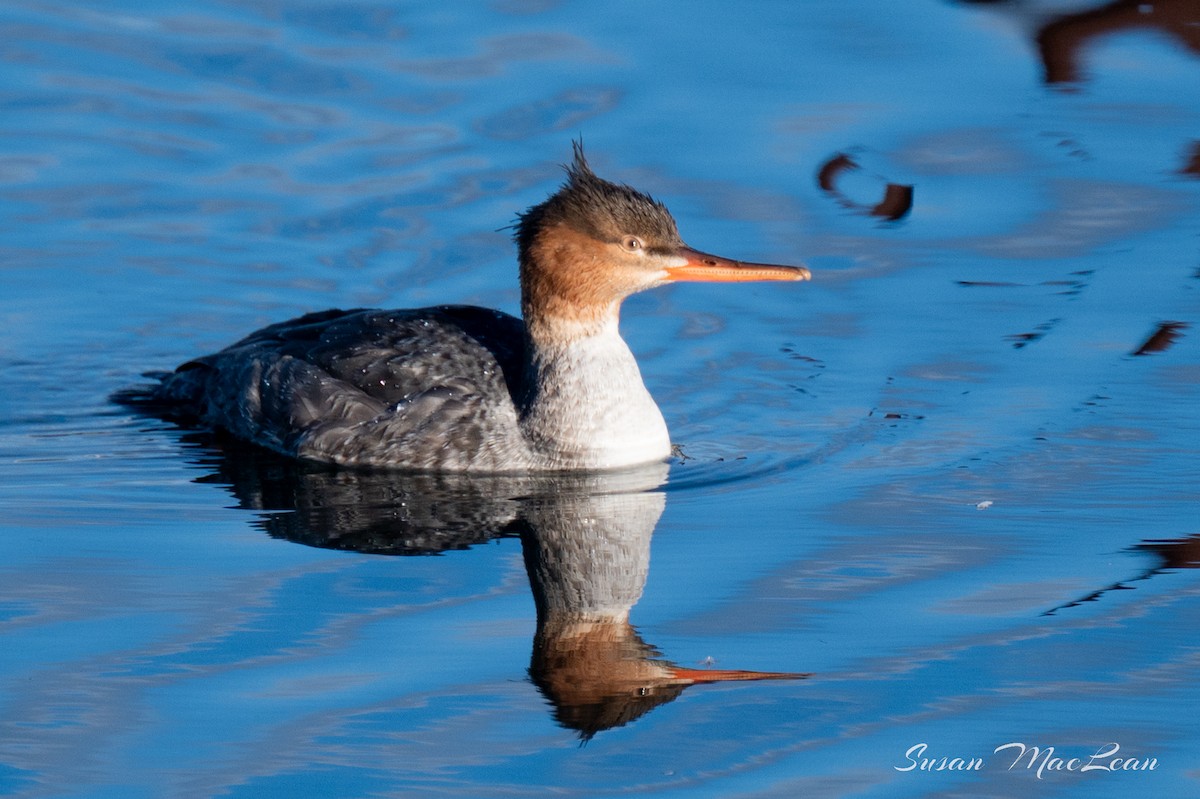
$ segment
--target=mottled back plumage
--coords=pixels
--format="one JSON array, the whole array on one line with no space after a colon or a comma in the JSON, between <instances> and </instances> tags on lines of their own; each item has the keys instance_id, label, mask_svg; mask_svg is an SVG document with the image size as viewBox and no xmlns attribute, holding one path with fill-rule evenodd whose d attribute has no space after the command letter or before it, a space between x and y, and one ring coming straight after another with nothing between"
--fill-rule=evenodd
<instances>
[{"instance_id":1,"label":"mottled back plumage","mask_svg":"<svg viewBox=\"0 0 1200 799\"><path fill-rule=\"evenodd\" d=\"M468 462L478 469L492 471L527 468L528 452L514 445L510 433L516 426L514 393L519 391L523 363L524 327L520 319L492 310L463 305L393 311L363 310L318 312L264 328L219 352L186 363L164 379L155 397L202 422L285 454L342 464L444 470L453 462Z\"/></svg>"}]
</instances>

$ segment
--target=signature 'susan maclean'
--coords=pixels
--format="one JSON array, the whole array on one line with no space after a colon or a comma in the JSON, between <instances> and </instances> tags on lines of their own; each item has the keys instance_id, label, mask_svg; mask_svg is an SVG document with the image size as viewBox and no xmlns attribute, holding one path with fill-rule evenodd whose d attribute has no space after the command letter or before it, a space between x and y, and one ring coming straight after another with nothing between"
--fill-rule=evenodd
<instances>
[{"instance_id":1,"label":"signature 'susan maclean'","mask_svg":"<svg viewBox=\"0 0 1200 799\"><path fill-rule=\"evenodd\" d=\"M1107 743L1089 754L1069 756L1057 754L1054 746L1039 747L1019 742L1009 742L996 747L991 754L1000 756L999 761L1010 771L1019 770L1034 771L1039 780L1048 772L1105 772L1152 771L1158 768L1157 758L1120 756L1121 748L1118 743ZM894 770L902 772L925 771L982 771L986 761L979 757L942 757L925 756L929 746L925 743L918 743L908 748L904 755L904 764L894 766Z\"/></svg>"}]
</instances>

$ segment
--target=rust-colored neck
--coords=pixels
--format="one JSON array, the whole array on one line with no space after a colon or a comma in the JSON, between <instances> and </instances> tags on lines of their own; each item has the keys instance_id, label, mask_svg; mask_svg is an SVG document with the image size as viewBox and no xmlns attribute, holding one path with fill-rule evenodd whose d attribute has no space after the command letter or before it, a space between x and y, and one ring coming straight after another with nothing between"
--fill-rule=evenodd
<instances>
[{"instance_id":1,"label":"rust-colored neck","mask_svg":"<svg viewBox=\"0 0 1200 799\"><path fill-rule=\"evenodd\" d=\"M621 300L635 288L620 269L605 258L604 245L561 222L536 234L526 250L520 253L520 277L523 315L534 343L563 343L598 333L617 321Z\"/></svg>"}]
</instances>

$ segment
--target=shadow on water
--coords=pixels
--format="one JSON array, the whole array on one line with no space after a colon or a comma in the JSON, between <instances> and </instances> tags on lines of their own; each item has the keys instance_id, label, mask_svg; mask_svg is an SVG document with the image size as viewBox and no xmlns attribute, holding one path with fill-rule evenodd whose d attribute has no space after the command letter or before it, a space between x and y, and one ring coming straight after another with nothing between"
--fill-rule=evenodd
<instances>
[{"instance_id":1,"label":"shadow on water","mask_svg":"<svg viewBox=\"0 0 1200 799\"><path fill-rule=\"evenodd\" d=\"M538 617L528 676L553 706L556 720L586 741L599 732L624 725L677 698L688 687L699 683L807 678L809 674L685 668L666 660L629 622L629 612L640 598L648 575L651 537L667 502L663 488L669 468L665 463L622 472L585 474L467 475L338 469L294 460L226 437L196 431L185 435L185 442L206 452L196 463L210 471L197 482L223 486L235 496L239 507L260 513L257 524L271 536L309 546L376 555L415 556L441 555L504 537L519 537Z\"/></svg>"}]
</instances>

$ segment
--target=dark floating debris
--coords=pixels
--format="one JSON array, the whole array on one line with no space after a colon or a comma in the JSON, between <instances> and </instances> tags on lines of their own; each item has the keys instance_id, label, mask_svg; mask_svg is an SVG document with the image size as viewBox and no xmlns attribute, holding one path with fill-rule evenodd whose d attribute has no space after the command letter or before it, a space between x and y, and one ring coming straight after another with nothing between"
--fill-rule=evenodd
<instances>
[{"instance_id":1,"label":"dark floating debris","mask_svg":"<svg viewBox=\"0 0 1200 799\"><path fill-rule=\"evenodd\" d=\"M1139 574L1043 612L1043 616L1055 615L1058 611L1078 607L1086 603L1099 601L1107 594L1114 591L1132 590L1136 587L1130 583L1148 580L1158 575L1175 570L1200 568L1200 535L1192 535L1185 538L1171 539L1147 539L1125 550L1153 556L1157 562Z\"/></svg>"},{"instance_id":2,"label":"dark floating debris","mask_svg":"<svg viewBox=\"0 0 1200 799\"><path fill-rule=\"evenodd\" d=\"M1005 338L1013 343L1014 348L1020 349L1033 342L1041 338L1042 334L1030 332L1031 333L1013 334Z\"/></svg>"},{"instance_id":3,"label":"dark floating debris","mask_svg":"<svg viewBox=\"0 0 1200 799\"><path fill-rule=\"evenodd\" d=\"M956 285L967 287L982 287L1007 288L1026 287L1028 284L1000 281L981 281L959 280Z\"/></svg>"},{"instance_id":4,"label":"dark floating debris","mask_svg":"<svg viewBox=\"0 0 1200 799\"><path fill-rule=\"evenodd\" d=\"M886 412L879 412L879 417L886 421L909 420L920 421L925 419L925 416L920 414L913 414L904 412L888 411ZM868 418L875 417L879 409L872 409L867 415Z\"/></svg>"},{"instance_id":5,"label":"dark floating debris","mask_svg":"<svg viewBox=\"0 0 1200 799\"><path fill-rule=\"evenodd\" d=\"M1131 550L1152 554L1160 558L1162 562L1159 569L1168 569L1200 568L1200 534L1179 539L1150 539L1134 546Z\"/></svg>"},{"instance_id":6,"label":"dark floating debris","mask_svg":"<svg viewBox=\"0 0 1200 799\"><path fill-rule=\"evenodd\" d=\"M836 193L836 179L839 173L860 168L857 164L845 154L839 153L824 164L819 171L817 178L819 187L824 191L831 193Z\"/></svg>"},{"instance_id":7,"label":"dark floating debris","mask_svg":"<svg viewBox=\"0 0 1200 799\"><path fill-rule=\"evenodd\" d=\"M839 178L847 172L855 171L861 169L860 165L845 153L838 153L824 164L817 173L817 185L825 192L833 196L840 205L851 210L893 221L901 219L909 213L913 204L913 186L886 182L883 199L874 205L857 202L849 198L837 185ZM882 182L886 179L876 175Z\"/></svg>"},{"instance_id":8,"label":"dark floating debris","mask_svg":"<svg viewBox=\"0 0 1200 799\"><path fill-rule=\"evenodd\" d=\"M956 280L956 285L968 288L1027 288L1035 285L1043 287L1066 289L1056 293L1066 296L1078 296L1089 284L1088 279L1094 274L1094 270L1080 270L1071 272L1067 278L1042 281L1036 284L989 280Z\"/></svg>"},{"instance_id":9,"label":"dark floating debris","mask_svg":"<svg viewBox=\"0 0 1200 799\"><path fill-rule=\"evenodd\" d=\"M1043 66L1045 83L1049 85L1079 84L1087 77L1081 65L1083 55L1098 39L1133 31L1149 31L1169 37L1196 53L1200 53L1200 37L1197 26L1200 21L1200 6L1193 0L1157 0L1153 3L1142 0L1112 0L1095 7L1061 15L1044 24L1035 36Z\"/></svg>"},{"instance_id":10,"label":"dark floating debris","mask_svg":"<svg viewBox=\"0 0 1200 799\"><path fill-rule=\"evenodd\" d=\"M897 220L904 217L911 210L913 202L913 186L907 185L888 183L886 187L884 199L870 210L870 214L890 220Z\"/></svg>"},{"instance_id":11,"label":"dark floating debris","mask_svg":"<svg viewBox=\"0 0 1200 799\"><path fill-rule=\"evenodd\" d=\"M1196 141L1193 146L1190 159L1181 170L1182 174L1187 176L1200 178L1200 141Z\"/></svg>"},{"instance_id":12,"label":"dark floating debris","mask_svg":"<svg viewBox=\"0 0 1200 799\"><path fill-rule=\"evenodd\" d=\"M1162 352L1169 348L1183 335L1183 331L1189 327L1188 323L1175 321L1166 321L1160 323L1157 329L1132 355L1141 356Z\"/></svg>"},{"instance_id":13,"label":"dark floating debris","mask_svg":"<svg viewBox=\"0 0 1200 799\"><path fill-rule=\"evenodd\" d=\"M1043 338L1056 325L1062 320L1055 318L1036 326L1033 331L1025 333L1017 334L1006 336L1006 340L1012 342L1014 348L1020 349Z\"/></svg>"}]
</instances>

